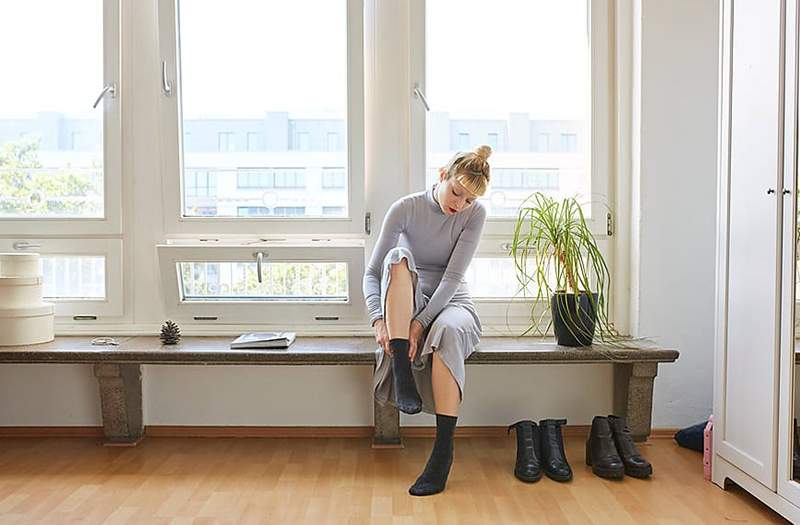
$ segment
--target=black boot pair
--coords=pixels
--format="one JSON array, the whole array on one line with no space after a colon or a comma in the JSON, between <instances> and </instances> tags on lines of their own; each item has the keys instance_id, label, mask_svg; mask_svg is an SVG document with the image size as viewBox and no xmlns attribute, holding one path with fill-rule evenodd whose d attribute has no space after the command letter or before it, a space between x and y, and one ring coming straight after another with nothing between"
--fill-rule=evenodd
<instances>
[{"instance_id":1,"label":"black boot pair","mask_svg":"<svg viewBox=\"0 0 800 525\"><path fill-rule=\"evenodd\" d=\"M586 464L592 467L593 473L600 477L612 479L621 479L625 475L640 478L645 478L651 476L653 470L651 464L641 456L632 439L625 418L611 415L607 417L597 416L593 419L591 432L586 444Z\"/></svg>"},{"instance_id":2,"label":"black boot pair","mask_svg":"<svg viewBox=\"0 0 800 525\"><path fill-rule=\"evenodd\" d=\"M517 478L526 482L536 482L542 477L542 469L548 477L556 481L568 481L572 479L572 471L567 461L564 451L561 426L566 423L566 419L543 419L538 424L529 420L519 421L508 427L508 432L515 428L517 441L517 453L514 473Z\"/></svg>"}]
</instances>

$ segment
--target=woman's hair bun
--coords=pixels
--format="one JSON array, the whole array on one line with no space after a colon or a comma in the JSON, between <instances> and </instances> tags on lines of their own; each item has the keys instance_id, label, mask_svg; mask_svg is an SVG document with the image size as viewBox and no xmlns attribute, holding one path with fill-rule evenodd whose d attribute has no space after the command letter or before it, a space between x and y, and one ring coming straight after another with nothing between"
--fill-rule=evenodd
<instances>
[{"instance_id":1,"label":"woman's hair bun","mask_svg":"<svg viewBox=\"0 0 800 525\"><path fill-rule=\"evenodd\" d=\"M492 153L492 148L488 145L482 145L477 147L474 151L475 154L486 162Z\"/></svg>"}]
</instances>

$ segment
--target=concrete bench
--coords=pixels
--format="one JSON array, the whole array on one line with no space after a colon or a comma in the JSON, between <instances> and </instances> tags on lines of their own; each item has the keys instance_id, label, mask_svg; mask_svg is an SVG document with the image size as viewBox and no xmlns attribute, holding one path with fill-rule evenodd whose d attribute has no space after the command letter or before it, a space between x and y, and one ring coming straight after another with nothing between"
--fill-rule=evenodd
<instances>
[{"instance_id":1,"label":"concrete bench","mask_svg":"<svg viewBox=\"0 0 800 525\"><path fill-rule=\"evenodd\" d=\"M141 365L171 364L198 365L356 365L375 366L375 341L370 337L300 337L286 350L230 350L229 345L233 337L184 337L178 345L162 346L157 336L116 337L120 346L91 346L92 337L78 336L61 336L49 343L25 346L0 347L0 363L81 363L92 364L99 386L104 432L108 442L114 444L137 443L143 436ZM486 337L467 361L468 365L524 364L614 364L614 413L627 417L632 436L638 441L646 440L651 431L653 385L659 363L673 362L680 356L677 350L656 348L619 349L600 351L594 348L568 348L540 339L528 338ZM374 425L373 446L400 446L399 414L395 407L374 404Z\"/></svg>"}]
</instances>

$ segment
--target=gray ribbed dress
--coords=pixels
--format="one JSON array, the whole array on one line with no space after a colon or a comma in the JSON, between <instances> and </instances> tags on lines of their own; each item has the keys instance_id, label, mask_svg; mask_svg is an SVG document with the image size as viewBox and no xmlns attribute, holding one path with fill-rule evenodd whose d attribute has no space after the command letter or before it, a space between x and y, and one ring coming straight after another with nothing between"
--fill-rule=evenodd
<instances>
[{"instance_id":1,"label":"gray ribbed dress","mask_svg":"<svg viewBox=\"0 0 800 525\"><path fill-rule=\"evenodd\" d=\"M412 369L416 385L423 402L423 411L435 414L431 377L431 353L435 350L454 376L463 397L465 378L465 361L479 341L481 333L481 324L463 277L476 250L486 217L485 207L478 201L459 213L448 215L443 212L433 197L435 185L426 191L409 195L395 202L387 212L382 228L363 279L363 288L370 324L382 317L390 278L389 266L405 258L411 271L414 288L414 317L425 327L424 343L418 350ZM380 404L395 403L391 363L380 347L376 351L377 365L374 378L375 398Z\"/></svg>"}]
</instances>

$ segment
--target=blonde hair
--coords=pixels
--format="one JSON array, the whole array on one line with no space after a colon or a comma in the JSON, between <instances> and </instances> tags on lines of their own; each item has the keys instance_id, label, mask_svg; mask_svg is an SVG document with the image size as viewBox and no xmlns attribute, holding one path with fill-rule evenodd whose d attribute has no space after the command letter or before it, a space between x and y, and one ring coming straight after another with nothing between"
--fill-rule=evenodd
<instances>
[{"instance_id":1,"label":"blonde hair","mask_svg":"<svg viewBox=\"0 0 800 525\"><path fill-rule=\"evenodd\" d=\"M487 161L492 152L491 146L486 145L481 145L471 152L457 152L444 169L445 169L445 180L453 177L469 192L477 196L483 196L488 188L490 177L490 167Z\"/></svg>"}]
</instances>

